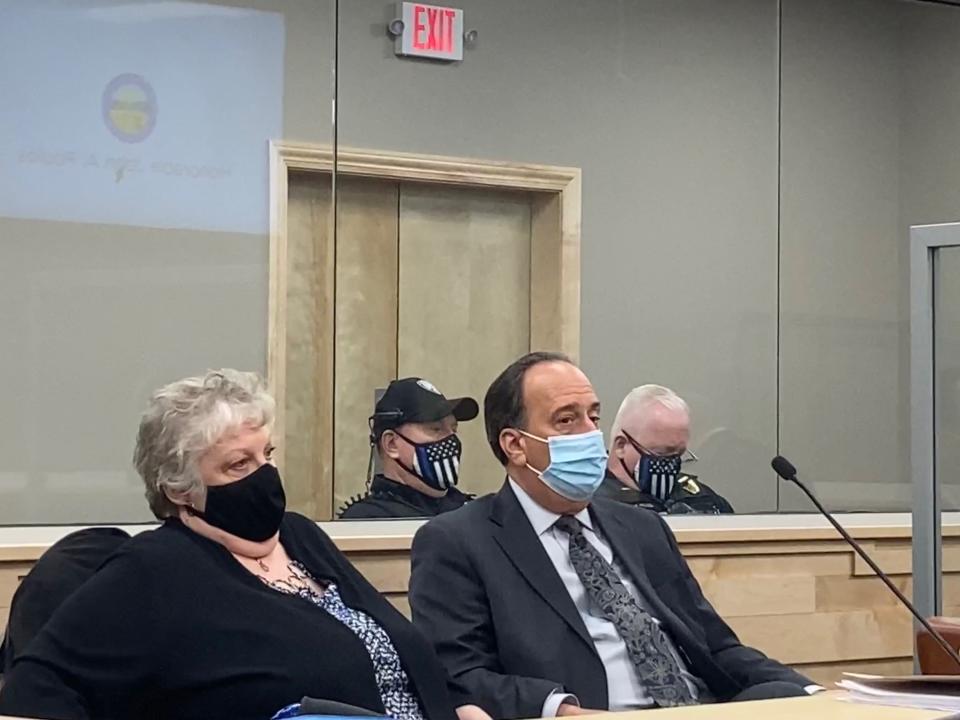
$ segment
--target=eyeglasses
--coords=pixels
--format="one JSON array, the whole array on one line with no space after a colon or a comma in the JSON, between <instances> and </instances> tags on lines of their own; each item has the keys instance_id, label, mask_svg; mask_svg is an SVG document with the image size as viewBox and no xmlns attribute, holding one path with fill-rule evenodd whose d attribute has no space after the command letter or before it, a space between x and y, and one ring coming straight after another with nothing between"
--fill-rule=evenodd
<instances>
[{"instance_id":1,"label":"eyeglasses","mask_svg":"<svg viewBox=\"0 0 960 720\"><path fill-rule=\"evenodd\" d=\"M626 431L621 429L622 434L638 453L654 457L662 457L659 453L652 452L644 447L639 443ZM681 464L686 465L694 463L698 461L698 456L689 449L686 449L681 458Z\"/></svg>"}]
</instances>

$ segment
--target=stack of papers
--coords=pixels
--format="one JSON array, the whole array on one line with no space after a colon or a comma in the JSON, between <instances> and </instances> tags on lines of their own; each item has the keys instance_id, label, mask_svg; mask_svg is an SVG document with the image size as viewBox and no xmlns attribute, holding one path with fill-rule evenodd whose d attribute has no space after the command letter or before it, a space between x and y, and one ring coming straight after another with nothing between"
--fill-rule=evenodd
<instances>
[{"instance_id":1,"label":"stack of papers","mask_svg":"<svg viewBox=\"0 0 960 720\"><path fill-rule=\"evenodd\" d=\"M844 699L854 702L942 711L960 714L960 676L952 675L935 675L899 676L885 677L853 673L844 673L844 678L837 685L849 693Z\"/></svg>"}]
</instances>

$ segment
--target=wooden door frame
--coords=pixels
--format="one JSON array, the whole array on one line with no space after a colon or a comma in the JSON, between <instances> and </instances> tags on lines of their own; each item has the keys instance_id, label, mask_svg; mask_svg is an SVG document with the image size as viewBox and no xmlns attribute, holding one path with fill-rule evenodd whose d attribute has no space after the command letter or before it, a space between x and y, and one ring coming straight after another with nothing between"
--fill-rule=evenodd
<instances>
[{"instance_id":1,"label":"wooden door frame","mask_svg":"<svg viewBox=\"0 0 960 720\"><path fill-rule=\"evenodd\" d=\"M379 179L531 192L531 348L561 351L576 359L579 355L580 315L581 176L580 168L547 166L440 156L340 148L335 157L331 146L275 141L270 142L270 219L267 376L276 401L275 436L281 440L278 446L278 462L282 464L285 433L287 338L287 305L289 172L312 172ZM332 362L324 382L323 407L317 409L318 426L329 425L332 433L334 382ZM333 312L327 314L329 325L319 329L320 355L332 359L334 350ZM334 263L324 269L329 282L323 282L327 303L332 304ZM321 489L323 505L333 507L333 487ZM328 219L327 238L335 238L333 211ZM333 240L325 256L333 259Z\"/></svg>"}]
</instances>

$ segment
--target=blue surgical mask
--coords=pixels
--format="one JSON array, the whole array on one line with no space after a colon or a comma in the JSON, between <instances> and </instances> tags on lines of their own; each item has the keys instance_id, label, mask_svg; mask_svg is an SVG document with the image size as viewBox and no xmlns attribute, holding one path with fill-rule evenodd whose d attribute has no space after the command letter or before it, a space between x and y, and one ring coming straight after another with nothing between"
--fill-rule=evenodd
<instances>
[{"instance_id":1,"label":"blue surgical mask","mask_svg":"<svg viewBox=\"0 0 960 720\"><path fill-rule=\"evenodd\" d=\"M528 468L537 474L547 486L563 497L576 502L589 501L604 479L607 460L607 454L602 432L598 430L572 435L555 435L545 439L520 430L523 435L549 445L550 462L547 468L541 471L527 464Z\"/></svg>"}]
</instances>

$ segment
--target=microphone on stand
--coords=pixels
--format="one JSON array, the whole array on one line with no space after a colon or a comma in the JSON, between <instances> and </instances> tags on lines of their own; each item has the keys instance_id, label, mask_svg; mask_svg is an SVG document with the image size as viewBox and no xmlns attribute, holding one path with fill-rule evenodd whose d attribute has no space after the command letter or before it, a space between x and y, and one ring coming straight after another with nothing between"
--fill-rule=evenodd
<instances>
[{"instance_id":1,"label":"microphone on stand","mask_svg":"<svg viewBox=\"0 0 960 720\"><path fill-rule=\"evenodd\" d=\"M820 512L840 534L843 538L869 566L877 577L881 579L889 589L934 639L960 669L960 656L957 652L929 623L917 610L911 602L890 579L886 573L877 565L854 539L824 507L814 495L797 477L796 468L785 457L777 455L771 462L772 467L779 477L798 486Z\"/></svg>"}]
</instances>

